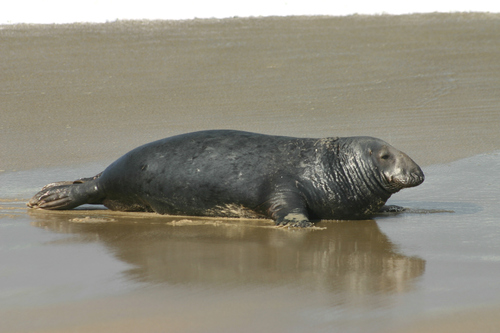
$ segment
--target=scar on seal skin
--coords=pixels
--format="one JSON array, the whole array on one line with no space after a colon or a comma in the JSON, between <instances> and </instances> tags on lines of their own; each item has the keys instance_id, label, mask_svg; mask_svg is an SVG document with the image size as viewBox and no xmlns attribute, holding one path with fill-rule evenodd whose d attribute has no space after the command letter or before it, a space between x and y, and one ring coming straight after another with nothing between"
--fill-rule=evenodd
<instances>
[{"instance_id":1,"label":"scar on seal skin","mask_svg":"<svg viewBox=\"0 0 500 333\"><path fill-rule=\"evenodd\" d=\"M420 167L408 156L382 140L370 137L335 137L318 139L274 136L231 130L211 130L180 135L156 141L134 149L115 161L101 173L91 178L52 183L46 186L31 199L27 205L34 208L53 209L71 209L84 204L102 204L112 210L154 212L162 214L223 217L272 218L276 224L297 227L308 227L313 225L311 220L328 219L364 219L382 210L393 211L401 208L383 207L390 196L404 188L417 186L424 181L424 175Z\"/></svg>"}]
</instances>

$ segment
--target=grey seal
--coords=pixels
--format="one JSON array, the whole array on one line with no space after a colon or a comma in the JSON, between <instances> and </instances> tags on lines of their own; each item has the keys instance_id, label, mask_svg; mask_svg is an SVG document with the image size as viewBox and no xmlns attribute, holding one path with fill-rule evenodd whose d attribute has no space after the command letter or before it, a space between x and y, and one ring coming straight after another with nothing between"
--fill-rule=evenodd
<instances>
[{"instance_id":1,"label":"grey seal","mask_svg":"<svg viewBox=\"0 0 500 333\"><path fill-rule=\"evenodd\" d=\"M382 140L371 137L300 138L268 135L232 130L210 130L179 135L148 143L129 152L117 160L95 177L48 184L27 203L28 207L48 209L71 209L84 204L102 204L112 210L127 211L144 211L162 214L220 217L271 218L278 225L286 225L294 227L310 227L314 220L365 219L382 210L395 210L384 205L391 195L404 188L417 186L424 181L424 175L420 167L408 156Z\"/></svg>"}]
</instances>

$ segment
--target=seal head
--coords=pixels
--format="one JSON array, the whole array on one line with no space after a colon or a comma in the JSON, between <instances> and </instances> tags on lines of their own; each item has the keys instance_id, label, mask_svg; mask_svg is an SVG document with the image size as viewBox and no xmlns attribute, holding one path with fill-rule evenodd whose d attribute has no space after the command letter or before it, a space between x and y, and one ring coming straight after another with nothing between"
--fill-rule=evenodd
<instances>
[{"instance_id":1,"label":"seal head","mask_svg":"<svg viewBox=\"0 0 500 333\"><path fill-rule=\"evenodd\" d=\"M370 155L375 170L379 171L381 177L378 177L381 185L391 193L395 193L404 188L414 187L420 185L425 179L424 173L418 165L406 154L398 150L387 143L379 139L368 137L366 138L362 137L358 138L360 147Z\"/></svg>"},{"instance_id":2,"label":"seal head","mask_svg":"<svg viewBox=\"0 0 500 333\"><path fill-rule=\"evenodd\" d=\"M306 194L306 199L310 217L314 219L361 219L368 218L381 210L385 211L384 206L389 197L403 188L416 186L424 182L424 175L420 167L407 155L393 147L383 140L371 137L323 138L321 144L322 149L318 149L317 158L320 162L310 164L301 181L302 192ZM392 211L400 211L404 208L392 206Z\"/></svg>"}]
</instances>

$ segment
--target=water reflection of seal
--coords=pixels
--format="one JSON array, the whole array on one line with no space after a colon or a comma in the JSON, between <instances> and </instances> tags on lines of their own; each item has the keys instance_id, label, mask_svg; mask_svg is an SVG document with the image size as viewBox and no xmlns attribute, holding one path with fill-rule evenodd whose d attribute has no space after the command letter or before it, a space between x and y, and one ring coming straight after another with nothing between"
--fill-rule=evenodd
<instances>
[{"instance_id":1,"label":"water reflection of seal","mask_svg":"<svg viewBox=\"0 0 500 333\"><path fill-rule=\"evenodd\" d=\"M311 226L314 219L352 219L365 218L379 211L392 194L403 188L417 186L423 182L424 176L421 168L405 154L379 139L368 137L353 137L316 139L273 136L237 131L220 130L198 132L175 136L150 143L132 150L113 163L100 174L92 178L85 178L72 182L60 182L47 185L29 201L28 206L49 209L70 209L83 204L103 204L112 210L129 211L152 211L162 214L209 216L273 218L278 225Z\"/></svg>"},{"instance_id":2,"label":"water reflection of seal","mask_svg":"<svg viewBox=\"0 0 500 333\"><path fill-rule=\"evenodd\" d=\"M320 223L325 229L320 232L308 232L292 233L265 227L269 224L246 220L240 221L228 220L216 226L202 223L208 219L190 218L192 223L179 226L164 222L180 220L176 217L154 216L148 218L134 214L116 215L112 212L72 212L68 214L49 214L45 211L33 210L28 213L32 219L32 225L53 232L72 235L64 240L64 245L87 243L97 243L109 249L105 252L128 264L125 272L127 279L139 282L164 283L171 285L192 285L219 286L232 290L239 285L265 287L269 285L280 286L297 286L326 293L326 299L335 303L359 301L359 295L379 295L406 292L414 288L416 279L425 272L426 260L401 253L391 239L381 231L376 221L371 220L359 221L355 223ZM75 217L90 220L82 223L74 223ZM331 292L343 296L331 298ZM105 222L113 218L115 222ZM143 222L137 223L139 217Z\"/></svg>"}]
</instances>

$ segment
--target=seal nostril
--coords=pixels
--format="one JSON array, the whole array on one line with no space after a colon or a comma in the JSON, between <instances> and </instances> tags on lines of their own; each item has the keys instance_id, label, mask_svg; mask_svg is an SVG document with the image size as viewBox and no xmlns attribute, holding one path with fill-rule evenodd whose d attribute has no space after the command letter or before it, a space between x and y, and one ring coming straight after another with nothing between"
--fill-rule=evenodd
<instances>
[{"instance_id":1,"label":"seal nostril","mask_svg":"<svg viewBox=\"0 0 500 333\"><path fill-rule=\"evenodd\" d=\"M413 186L417 186L421 184L424 180L425 178L423 173L421 172L415 172L410 175L410 184Z\"/></svg>"}]
</instances>

